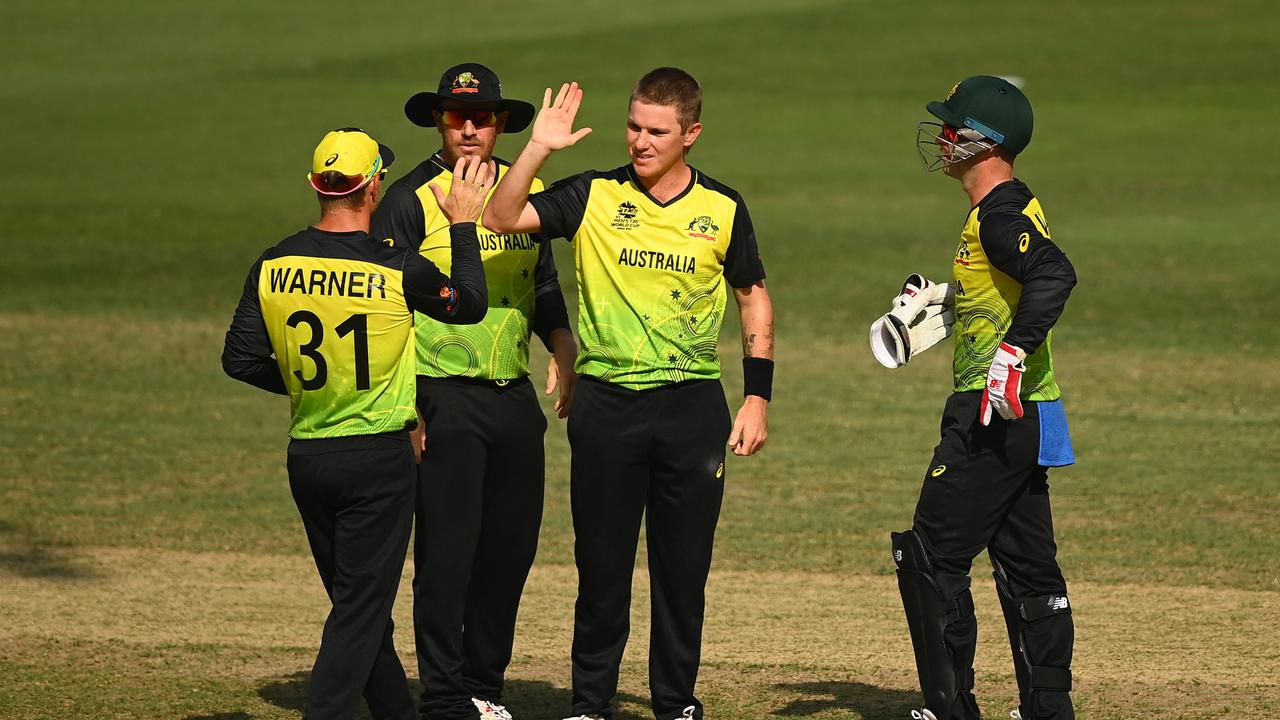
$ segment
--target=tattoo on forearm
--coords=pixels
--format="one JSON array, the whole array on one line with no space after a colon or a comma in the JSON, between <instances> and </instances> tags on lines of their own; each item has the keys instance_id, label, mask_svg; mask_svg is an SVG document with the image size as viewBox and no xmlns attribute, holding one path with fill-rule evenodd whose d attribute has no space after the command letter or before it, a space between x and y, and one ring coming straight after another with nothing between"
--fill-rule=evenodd
<instances>
[{"instance_id":1,"label":"tattoo on forearm","mask_svg":"<svg viewBox=\"0 0 1280 720\"><path fill-rule=\"evenodd\" d=\"M751 357L754 350L755 342L757 335L754 333L749 333L744 335L743 340L744 357Z\"/></svg>"}]
</instances>

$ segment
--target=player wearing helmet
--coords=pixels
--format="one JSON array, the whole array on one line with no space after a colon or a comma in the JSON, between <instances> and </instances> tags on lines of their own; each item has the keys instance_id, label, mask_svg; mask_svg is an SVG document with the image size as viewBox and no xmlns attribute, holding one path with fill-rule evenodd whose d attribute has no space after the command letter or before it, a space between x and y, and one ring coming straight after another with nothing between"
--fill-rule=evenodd
<instances>
[{"instance_id":1,"label":"player wearing helmet","mask_svg":"<svg viewBox=\"0 0 1280 720\"><path fill-rule=\"evenodd\" d=\"M959 180L971 204L952 265L955 321L954 390L943 411L940 442L927 469L911 529L892 535L893 552L925 705L912 717L933 720L966 720L980 717L973 691L973 663L977 630L969 574L973 560L985 547L990 555L1011 645L1020 697L1018 712L1024 720L1075 718L1069 694L1074 631L1065 581L1057 562L1046 469L1075 462L1053 363L1050 335L1077 280L1071 263L1052 240L1042 207L1028 187L1013 176L1014 160L1032 140L1033 118L1030 104L1019 88L1000 77L975 76L955 85L944 101L928 103L927 109L939 122L920 123L916 142L925 166Z\"/></svg>"}]
</instances>

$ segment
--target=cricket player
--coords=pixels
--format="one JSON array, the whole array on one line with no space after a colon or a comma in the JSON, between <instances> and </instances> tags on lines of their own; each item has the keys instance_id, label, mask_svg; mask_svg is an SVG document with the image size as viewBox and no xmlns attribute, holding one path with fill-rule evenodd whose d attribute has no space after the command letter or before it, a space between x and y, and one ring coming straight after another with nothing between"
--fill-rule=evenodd
<instances>
[{"instance_id":1,"label":"cricket player","mask_svg":"<svg viewBox=\"0 0 1280 720\"><path fill-rule=\"evenodd\" d=\"M571 129L583 95L576 83L563 85L554 99L548 88L527 145L500 182L484 213L484 225L499 232L541 232L544 237L565 237L573 242L579 290L579 382L568 429L572 449L571 502L579 583L572 652L573 713L577 720L613 717L620 662L629 632L630 589L641 517L646 523L652 593L652 630L649 669L653 713L658 720L702 717L702 705L693 694L699 666L706 583L724 486L726 442L739 455L752 455L765 443L773 367L773 316L751 219L740 194L685 162L700 133L701 87L686 71L661 67L640 78L632 92L625 130L630 163L611 170L583 172L530 197L529 190L538 170L553 151L574 145L591 131ZM737 303L743 329L745 400L732 425L721 383L717 344L729 286Z\"/></svg>"},{"instance_id":2,"label":"cricket player","mask_svg":"<svg viewBox=\"0 0 1280 720\"><path fill-rule=\"evenodd\" d=\"M1032 139L1032 106L1018 87L998 77L975 75L955 85L944 101L927 103L927 110L942 123L920 123L916 143L926 166L958 180L971 205L953 260L954 332L954 390L943 410L940 442L926 471L911 530L892 534L893 554L925 704L912 717L933 720L967 720L980 717L973 691L976 626L969 574L974 556L988 549L1011 645L1019 693L1019 708L1013 715L1026 720L1073 719L1071 697L1074 630L1066 585L1057 562L1046 470L1075 462L1051 350L1051 333L1077 280L1073 266L1052 239L1044 210L1027 185L1012 176L1014 161ZM947 305L946 295L925 283L909 283L903 295L921 294ZM939 337L937 312L932 327L914 327L923 348Z\"/></svg>"},{"instance_id":3,"label":"cricket player","mask_svg":"<svg viewBox=\"0 0 1280 720\"><path fill-rule=\"evenodd\" d=\"M415 311L447 323L476 323L486 314L487 294L474 223L492 183L489 167L476 158L458 161L447 198L438 187L432 190L450 224L451 277L417 254L373 240L367 231L393 152L354 127L329 132L315 150L309 180L320 202L321 220L265 251L250 271L225 342L222 365L230 377L290 398L292 414L287 465L291 491L301 516L319 573L332 603L308 689L305 715L311 720L350 719L362 692L375 719L409 720L417 716L405 673L393 646L391 613L411 531L415 474L409 431L416 426L413 346L410 341Z\"/></svg>"},{"instance_id":4,"label":"cricket player","mask_svg":"<svg viewBox=\"0 0 1280 720\"><path fill-rule=\"evenodd\" d=\"M491 307L480 324L460 326L417 315L415 336L419 409L426 446L419 466L414 545L414 632L423 691L421 711L428 720L509 720L510 715L500 703L506 667L511 659L518 605L536 551L543 505L545 419L529 377L529 339L535 333L553 355L545 392L561 389L555 408L563 419L568 413L577 376L572 368L577 351L549 244L528 233L495 233L477 226ZM529 125L535 111L531 103L504 98L495 72L474 62L446 69L435 92L416 93L404 106L409 121L439 131L440 149L390 186L373 219L373 236L414 251L443 268L451 267L451 247L440 232L449 222L429 187L449 188L457 161L464 158L490 163L496 139L503 131L519 132ZM510 165L499 158L493 167L500 178Z\"/></svg>"}]
</instances>

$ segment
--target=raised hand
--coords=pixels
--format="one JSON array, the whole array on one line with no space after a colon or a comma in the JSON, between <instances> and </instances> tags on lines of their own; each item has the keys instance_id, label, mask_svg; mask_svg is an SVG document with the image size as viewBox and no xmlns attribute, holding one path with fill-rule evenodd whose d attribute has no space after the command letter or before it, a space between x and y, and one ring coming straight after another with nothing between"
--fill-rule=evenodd
<instances>
[{"instance_id":1,"label":"raised hand","mask_svg":"<svg viewBox=\"0 0 1280 720\"><path fill-rule=\"evenodd\" d=\"M455 166L450 190L447 196L436 183L429 183L429 187L435 196L439 207L451 224L466 223L478 221L490 189L493 185L496 177L496 165L491 161L486 163L476 156L468 158L464 156L459 158Z\"/></svg>"},{"instance_id":2,"label":"raised hand","mask_svg":"<svg viewBox=\"0 0 1280 720\"><path fill-rule=\"evenodd\" d=\"M545 90L542 107L533 124L530 142L539 144L550 150L557 150L572 146L592 132L591 128L582 128L575 132L572 127L584 93L576 82L562 85L553 102L551 88Z\"/></svg>"}]
</instances>

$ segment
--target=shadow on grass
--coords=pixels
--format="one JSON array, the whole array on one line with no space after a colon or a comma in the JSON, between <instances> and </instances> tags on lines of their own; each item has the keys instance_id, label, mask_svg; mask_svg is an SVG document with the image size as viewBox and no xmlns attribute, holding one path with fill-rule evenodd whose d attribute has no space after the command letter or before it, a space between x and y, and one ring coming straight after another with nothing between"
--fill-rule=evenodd
<instances>
[{"instance_id":1,"label":"shadow on grass","mask_svg":"<svg viewBox=\"0 0 1280 720\"><path fill-rule=\"evenodd\" d=\"M301 671L291 675L272 681L258 688L257 693L265 702L281 708L295 710L301 712L305 707L307 689L310 671Z\"/></svg>"},{"instance_id":2,"label":"shadow on grass","mask_svg":"<svg viewBox=\"0 0 1280 720\"><path fill-rule=\"evenodd\" d=\"M544 681L509 679L503 691L502 702L516 717L545 718L561 718L569 715L572 701L572 691L568 688L555 686ZM641 705L646 709L644 713L636 713L628 707L616 707L615 720L645 720L652 717L647 711L649 699L625 693L619 693L615 699L615 706L624 703Z\"/></svg>"},{"instance_id":3,"label":"shadow on grass","mask_svg":"<svg viewBox=\"0 0 1280 720\"><path fill-rule=\"evenodd\" d=\"M513 679L507 681L501 700L516 717L559 718L568 715L571 703L571 691L567 688L557 687L548 682ZM309 672L299 672L271 682L257 689L259 696L268 703L277 707L301 712L305 707ZM615 713L616 720L645 720L650 717L648 713L638 714L623 708ZM248 716L233 713L189 720L253 720ZM647 707L648 699L620 692L617 702L637 703ZM410 686L416 697L421 690L421 685L416 678L410 678ZM370 717L362 702L357 717L362 719Z\"/></svg>"},{"instance_id":4,"label":"shadow on grass","mask_svg":"<svg viewBox=\"0 0 1280 720\"><path fill-rule=\"evenodd\" d=\"M69 549L34 543L23 531L7 521L0 521L0 571L28 578L65 579L88 579L100 576L99 572L84 563L78 562Z\"/></svg>"},{"instance_id":5,"label":"shadow on grass","mask_svg":"<svg viewBox=\"0 0 1280 720\"><path fill-rule=\"evenodd\" d=\"M864 720L899 720L908 716L912 709L918 709L923 698L916 692L888 689L857 682L808 682L778 684L777 688L802 696L775 711L774 715L788 717L803 717L828 712L834 708L855 711Z\"/></svg>"}]
</instances>

